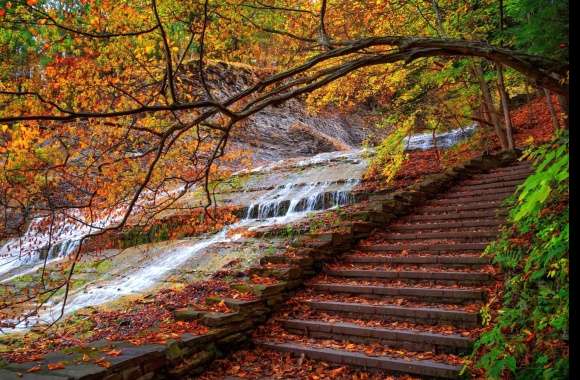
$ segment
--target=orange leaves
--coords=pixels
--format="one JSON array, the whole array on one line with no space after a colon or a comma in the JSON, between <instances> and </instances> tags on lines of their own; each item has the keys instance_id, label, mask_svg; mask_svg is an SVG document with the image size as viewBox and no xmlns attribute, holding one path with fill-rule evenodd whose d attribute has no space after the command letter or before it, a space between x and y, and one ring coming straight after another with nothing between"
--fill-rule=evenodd
<instances>
[{"instance_id":1,"label":"orange leaves","mask_svg":"<svg viewBox=\"0 0 580 380\"><path fill-rule=\"evenodd\" d=\"M111 362L108 361L103 357L94 361L94 363L104 368L109 368L112 366Z\"/></svg>"},{"instance_id":2,"label":"orange leaves","mask_svg":"<svg viewBox=\"0 0 580 380\"><path fill-rule=\"evenodd\" d=\"M35 365L37 366L31 367L31 368L27 370L27 372L32 373L36 372L41 370L43 368L39 365Z\"/></svg>"},{"instance_id":3,"label":"orange leaves","mask_svg":"<svg viewBox=\"0 0 580 380\"><path fill-rule=\"evenodd\" d=\"M272 284L277 283L277 280L273 278L269 277L262 277L257 275L253 275L250 280L253 284L257 284L268 285Z\"/></svg>"},{"instance_id":4,"label":"orange leaves","mask_svg":"<svg viewBox=\"0 0 580 380\"><path fill-rule=\"evenodd\" d=\"M229 312L230 310L228 306L227 306L223 300L216 305L215 306L216 311L223 312Z\"/></svg>"},{"instance_id":5,"label":"orange leaves","mask_svg":"<svg viewBox=\"0 0 580 380\"><path fill-rule=\"evenodd\" d=\"M49 363L47 366L49 370L54 370L63 369L65 368L65 364L62 362L58 362L56 363Z\"/></svg>"},{"instance_id":6,"label":"orange leaves","mask_svg":"<svg viewBox=\"0 0 580 380\"><path fill-rule=\"evenodd\" d=\"M105 351L103 352L107 355L112 356L118 356L122 355L122 350L120 349L110 349L112 350Z\"/></svg>"}]
</instances>

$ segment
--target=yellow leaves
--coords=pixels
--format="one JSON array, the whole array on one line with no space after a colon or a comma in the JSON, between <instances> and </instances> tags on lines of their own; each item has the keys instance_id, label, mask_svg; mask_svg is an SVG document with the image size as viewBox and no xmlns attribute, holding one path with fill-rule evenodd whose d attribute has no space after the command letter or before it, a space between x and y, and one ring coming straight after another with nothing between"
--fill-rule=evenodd
<instances>
[{"instance_id":1,"label":"yellow leaves","mask_svg":"<svg viewBox=\"0 0 580 380\"><path fill-rule=\"evenodd\" d=\"M149 45L145 46L145 52L149 55L153 54L155 52L156 48L154 45Z\"/></svg>"}]
</instances>

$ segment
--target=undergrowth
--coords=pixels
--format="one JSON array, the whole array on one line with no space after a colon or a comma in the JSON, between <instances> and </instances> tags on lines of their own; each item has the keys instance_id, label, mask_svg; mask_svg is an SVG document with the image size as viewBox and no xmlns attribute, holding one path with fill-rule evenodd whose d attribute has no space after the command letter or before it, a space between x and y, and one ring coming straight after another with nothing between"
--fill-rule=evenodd
<instances>
[{"instance_id":1,"label":"undergrowth","mask_svg":"<svg viewBox=\"0 0 580 380\"><path fill-rule=\"evenodd\" d=\"M567 132L561 132L553 142L527 151L523 155L534 161L535 171L518 189L517 193L509 200L511 207L507 225L503 230L499 239L486 249L486 254L493 255L493 261L500 266L506 275L505 289L500 307L494 319L495 324L476 341L470 361L474 366L473 370L483 377L491 379L509 378L518 379L563 379L569 376L568 332L569 328L569 211L568 162L569 142Z\"/></svg>"}]
</instances>

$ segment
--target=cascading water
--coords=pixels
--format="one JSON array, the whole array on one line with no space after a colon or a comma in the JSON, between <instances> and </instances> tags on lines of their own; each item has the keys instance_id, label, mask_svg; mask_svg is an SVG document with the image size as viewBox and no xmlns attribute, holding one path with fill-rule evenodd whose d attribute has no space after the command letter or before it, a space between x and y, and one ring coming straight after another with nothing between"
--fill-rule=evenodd
<instances>
[{"instance_id":1,"label":"cascading water","mask_svg":"<svg viewBox=\"0 0 580 380\"><path fill-rule=\"evenodd\" d=\"M478 125L477 122L467 127L454 129L448 132L435 134L435 142L433 139L433 134L431 133L418 134L407 137L403 140L406 150L425 150L434 148L436 144L437 148L445 149L453 146L459 142L473 135Z\"/></svg>"},{"instance_id":2,"label":"cascading water","mask_svg":"<svg viewBox=\"0 0 580 380\"><path fill-rule=\"evenodd\" d=\"M229 231L242 227L252 230L276 224L287 224L305 217L311 212L346 204L352 201L350 190L359 182L358 178L345 178L339 181L324 181L304 182L304 172L288 174L285 183L268 192L260 197L248 207L246 218L223 229L215 235L195 241L183 241L177 246L161 252L139 269L127 272L107 283L89 284L84 289L71 293L64 312L69 313L84 307L94 306L109 302L123 296L140 293L151 288L164 279L170 272L201 253L209 247L218 243L233 242L240 239L240 235L227 236ZM323 158L316 156L299 162L293 166L301 168L337 160L348 160L354 171L346 173L360 176L367 164L361 157L361 151L354 152L338 152L331 154L325 153ZM3 321L13 323L15 327L10 330L22 330L37 322L50 322L59 315L62 305L60 300L49 303L36 318L23 321ZM62 242L58 249L58 255L65 255L85 231L78 231L71 243ZM324 177L329 175L329 169L324 168L320 173L316 172L314 177ZM35 267L28 270L33 271Z\"/></svg>"},{"instance_id":3,"label":"cascading water","mask_svg":"<svg viewBox=\"0 0 580 380\"><path fill-rule=\"evenodd\" d=\"M240 235L228 236L229 231L242 227L252 230L276 224L286 224L301 219L313 211L326 209L354 202L351 190L357 183L367 165L360 150L346 152L323 153L307 159L275 163L238 174L256 174L273 175L273 180L284 181L284 183L263 194L249 204L245 219L226 227L215 235L195 241L183 241L177 246L161 252L137 270L128 271L107 283L89 284L81 291L77 291L70 295L65 311L69 313L87 306L96 306L130 294L141 293L157 284L173 270L200 254L213 244L237 241ZM34 226L42 221L33 222L25 235L19 239L10 240L0 248L0 275L6 274L1 282L9 281L14 277L36 271L45 261L49 262L61 259L73 252L81 238L94 231L95 227L102 228L114 223L119 215L112 215L89 226L75 222L75 218L70 218L69 223L64 223L55 240ZM58 301L53 301L36 318L25 321L14 320L14 330L22 330L39 321L51 322L59 314L62 304ZM465 128L436 135L436 145L441 148L446 148L474 133L476 124ZM417 149L428 149L433 147L433 137L430 133L412 136L405 141L408 150ZM281 177L274 175L279 168L285 174ZM341 164L349 164L348 168L335 168ZM51 241L50 250L37 249L48 246ZM294 171L285 171L288 167L295 168Z\"/></svg>"},{"instance_id":4,"label":"cascading water","mask_svg":"<svg viewBox=\"0 0 580 380\"><path fill-rule=\"evenodd\" d=\"M49 218L39 218L32 221L22 237L9 239L0 248L0 276L5 275L0 282L5 282L17 276L34 271L46 263L50 263L61 259L75 251L82 237L87 235L114 222L120 216L115 213L91 223L81 223L82 218L76 212L69 215L60 215L54 223L51 229L40 227L48 222Z\"/></svg>"}]
</instances>

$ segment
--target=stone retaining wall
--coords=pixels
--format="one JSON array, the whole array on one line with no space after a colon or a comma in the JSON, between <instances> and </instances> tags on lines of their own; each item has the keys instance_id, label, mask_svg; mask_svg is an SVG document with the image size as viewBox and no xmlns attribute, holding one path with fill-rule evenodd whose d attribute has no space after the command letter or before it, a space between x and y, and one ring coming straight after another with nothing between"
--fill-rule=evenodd
<instances>
[{"instance_id":1,"label":"stone retaining wall","mask_svg":"<svg viewBox=\"0 0 580 380\"><path fill-rule=\"evenodd\" d=\"M319 271L325 261L335 258L354 247L359 240L368 237L373 230L410 211L422 202L448 187L454 182L480 172L509 164L516 159L517 153L501 153L477 158L439 174L429 176L419 183L399 191L368 194L363 197L367 200L364 208L343 214L343 223L334 231L303 235L295 239L291 253L266 256L261 259L260 265L250 269L250 274L277 279L276 283L267 285L245 284L231 285L255 294L255 300L216 299L211 302L224 302L231 311L227 313L202 311L191 309L181 309L174 311L177 320L198 320L210 328L210 332L200 336L185 334L163 345L153 344L137 346L127 342L96 341L82 348L65 350L49 354L40 362L9 364L0 370L0 378L4 380L18 379L45 380L80 379L129 380L169 379L201 373L209 363L251 342L250 334L259 325L265 322L276 309L311 277ZM86 357L102 355L103 348L120 350L120 355L105 358L111 365L107 368L85 361ZM47 370L47 363L66 363L65 369ZM40 364L41 370L31 373L26 371Z\"/></svg>"}]
</instances>

